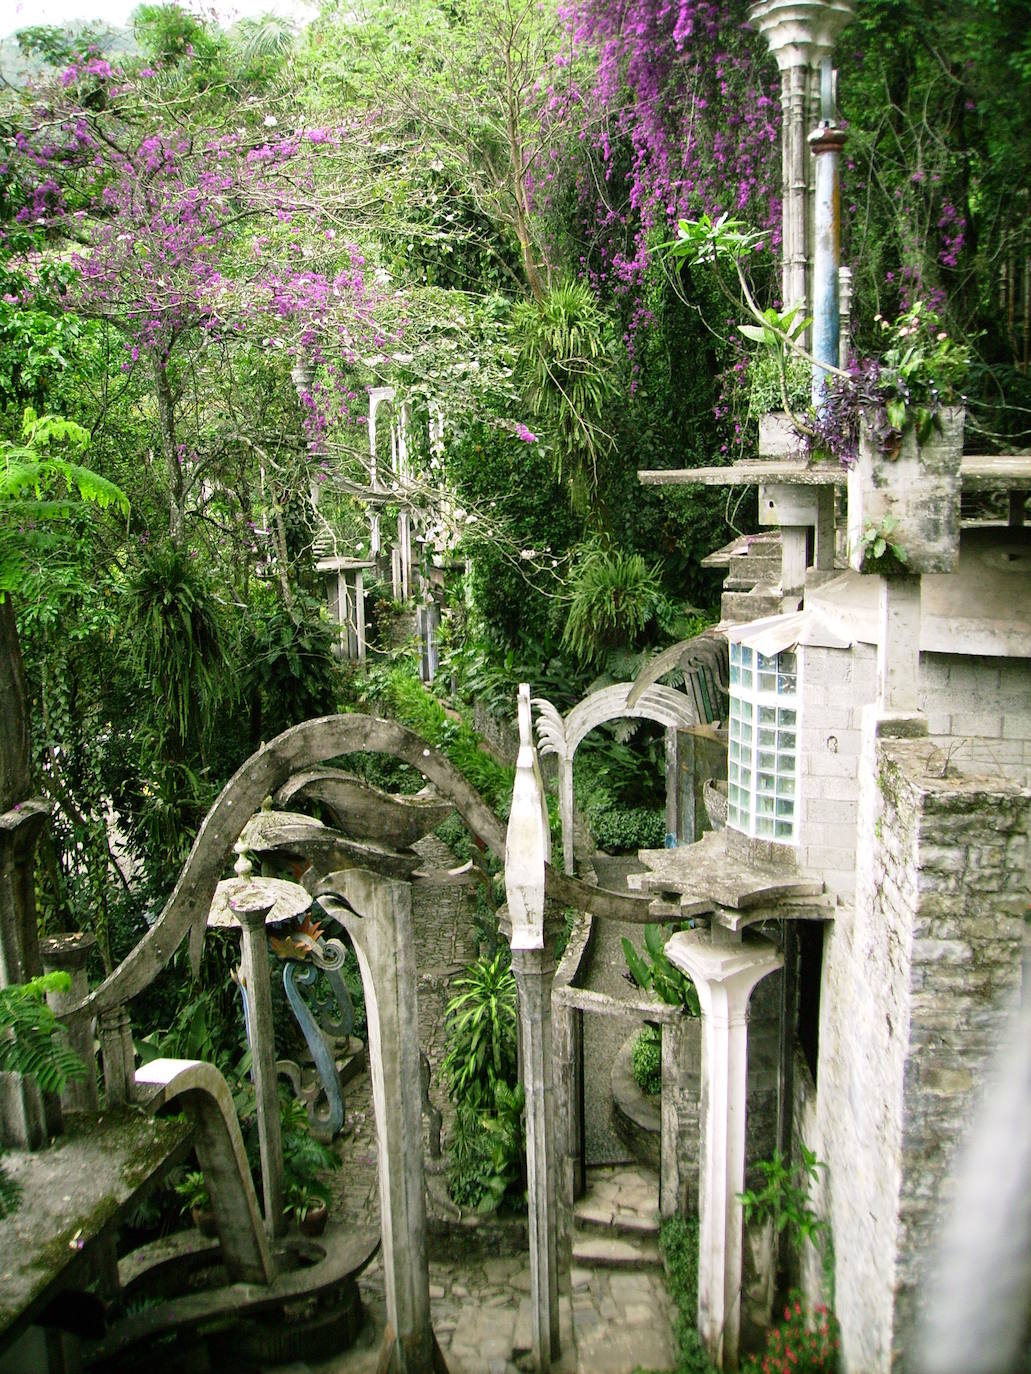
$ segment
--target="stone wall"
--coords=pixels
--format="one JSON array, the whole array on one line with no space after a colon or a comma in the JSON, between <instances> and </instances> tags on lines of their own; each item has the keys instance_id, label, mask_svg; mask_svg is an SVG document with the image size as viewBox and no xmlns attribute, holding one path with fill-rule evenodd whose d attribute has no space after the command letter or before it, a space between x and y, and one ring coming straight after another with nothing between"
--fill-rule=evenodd
<instances>
[{"instance_id":1,"label":"stone wall","mask_svg":"<svg viewBox=\"0 0 1031 1374\"><path fill-rule=\"evenodd\" d=\"M850 650L802 648L802 706L800 726L800 864L820 872L829 890L849 901L854 890L859 783L858 772L863 708L876 696L876 649L859 643ZM927 715L930 738L961 767L983 774L999 774L1022 783L1031 778L1031 661L924 653L920 665L920 709Z\"/></svg>"},{"instance_id":2,"label":"stone wall","mask_svg":"<svg viewBox=\"0 0 1031 1374\"><path fill-rule=\"evenodd\" d=\"M795 1113L816 1126L808 1143L829 1166L827 1192L836 1256L836 1306L842 1329L843 1364L848 1374L872 1374L904 1367L923 1261L949 1188L949 1171L958 1142L976 1110L977 1092L1020 984L1027 888L1028 793L1009 781L973 777L953 764L942 777L941 752L933 740L883 738L872 712L865 723L857 848L870 859L859 867L854 911L842 909L825 943L817 1097Z\"/></svg>"}]
</instances>

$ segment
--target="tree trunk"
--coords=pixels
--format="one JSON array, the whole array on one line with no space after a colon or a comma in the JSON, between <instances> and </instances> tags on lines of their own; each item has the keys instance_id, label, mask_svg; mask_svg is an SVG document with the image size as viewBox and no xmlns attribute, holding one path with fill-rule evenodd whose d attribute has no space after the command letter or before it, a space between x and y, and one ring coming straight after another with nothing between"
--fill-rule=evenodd
<instances>
[{"instance_id":1,"label":"tree trunk","mask_svg":"<svg viewBox=\"0 0 1031 1374\"><path fill-rule=\"evenodd\" d=\"M29 798L31 791L31 777L27 691L13 603L8 593L0 604L0 813L11 810L14 805Z\"/></svg>"},{"instance_id":2,"label":"tree trunk","mask_svg":"<svg viewBox=\"0 0 1031 1374\"><path fill-rule=\"evenodd\" d=\"M173 543L178 543L182 537L184 494L183 472L175 436L174 398L168 376L166 359L155 352L152 357L159 422L161 448L168 472L169 484L169 534Z\"/></svg>"}]
</instances>

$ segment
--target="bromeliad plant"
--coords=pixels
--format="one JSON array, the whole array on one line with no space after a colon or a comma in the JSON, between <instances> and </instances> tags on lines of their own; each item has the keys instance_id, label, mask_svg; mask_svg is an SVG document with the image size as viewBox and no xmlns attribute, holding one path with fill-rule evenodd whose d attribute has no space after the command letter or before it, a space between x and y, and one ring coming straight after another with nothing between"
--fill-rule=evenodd
<instances>
[{"instance_id":1,"label":"bromeliad plant","mask_svg":"<svg viewBox=\"0 0 1031 1374\"><path fill-rule=\"evenodd\" d=\"M735 285L719 274L729 268L736 279L736 293L752 321L738 326L740 333L773 356L779 376L781 399L811 458L836 457L848 467L857 459L860 417L888 459L896 457L904 434L912 430L921 445L940 427L942 410L963 403L962 389L970 371L971 349L949 336L939 316L918 299L892 323L877 315L883 336L881 357L852 361L846 370L820 363L827 380L818 412L793 410L789 394L792 370L800 360L815 362L801 343L811 320L801 318L796 307L783 312L761 308L750 287L747 266L750 257L764 248L766 237L724 214L715 220L680 221L676 239L662 247L675 265L701 263L713 267L725 293L734 295Z\"/></svg>"}]
</instances>

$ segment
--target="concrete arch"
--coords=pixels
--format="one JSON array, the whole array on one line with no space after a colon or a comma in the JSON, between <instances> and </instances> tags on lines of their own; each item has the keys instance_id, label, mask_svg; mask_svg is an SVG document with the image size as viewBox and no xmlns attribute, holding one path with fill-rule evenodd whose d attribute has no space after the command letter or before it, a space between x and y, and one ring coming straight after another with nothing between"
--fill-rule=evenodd
<instances>
[{"instance_id":1,"label":"concrete arch","mask_svg":"<svg viewBox=\"0 0 1031 1374\"><path fill-rule=\"evenodd\" d=\"M150 984L188 934L195 968L199 962L211 902L241 831L265 798L296 773L349 752L387 753L416 768L452 802L472 831L482 838L500 860L505 856L505 829L492 811L441 751L401 724L355 713L317 718L289 729L256 751L229 780L205 819L171 895L151 929L125 959L86 1000L62 1013L65 1019L81 1014L93 1016L123 1005ZM565 904L641 924L649 920L647 898L605 892L548 868L547 889Z\"/></svg>"},{"instance_id":2,"label":"concrete arch","mask_svg":"<svg viewBox=\"0 0 1031 1374\"><path fill-rule=\"evenodd\" d=\"M225 1078L215 1066L203 1061L159 1058L140 1068L134 1076L137 1085L159 1089L148 1105L153 1109L172 1102L180 1102L194 1126L194 1142L200 1166L207 1182L224 1262L232 1281L268 1284L274 1279L274 1265L259 1211L236 1112Z\"/></svg>"},{"instance_id":3,"label":"concrete arch","mask_svg":"<svg viewBox=\"0 0 1031 1374\"><path fill-rule=\"evenodd\" d=\"M650 685L643 692L635 691L636 683L628 682L609 686L592 693L562 717L551 703L540 697L532 702L538 709L537 728L541 752L556 754L559 767L559 794L563 844L563 867L567 875L573 874L573 760L580 743L592 729L606 722L627 717L654 721L668 728L686 728L699 723L699 716L692 701L684 693L659 684Z\"/></svg>"}]
</instances>

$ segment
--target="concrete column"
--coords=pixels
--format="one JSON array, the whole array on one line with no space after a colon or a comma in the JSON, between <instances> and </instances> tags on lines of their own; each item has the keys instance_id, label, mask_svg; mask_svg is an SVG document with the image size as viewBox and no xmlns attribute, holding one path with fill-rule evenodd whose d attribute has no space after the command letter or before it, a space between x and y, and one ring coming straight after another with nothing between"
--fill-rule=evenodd
<instances>
[{"instance_id":1,"label":"concrete column","mask_svg":"<svg viewBox=\"0 0 1031 1374\"><path fill-rule=\"evenodd\" d=\"M43 971L39 954L35 899L35 857L38 840L50 809L43 801L27 800L0 815L0 986L26 982ZM56 1097L43 1098L35 1084L12 1072L0 1074L0 1144L21 1148L39 1149L61 1129L60 1108Z\"/></svg>"},{"instance_id":2,"label":"concrete column","mask_svg":"<svg viewBox=\"0 0 1031 1374\"><path fill-rule=\"evenodd\" d=\"M782 136L782 194L783 216L782 241L782 296L785 309L793 305L799 306L801 316L806 314L807 293L806 288L806 220L808 180L805 136L808 65L802 62L781 67L781 101L783 113Z\"/></svg>"},{"instance_id":3,"label":"concrete column","mask_svg":"<svg viewBox=\"0 0 1031 1374\"><path fill-rule=\"evenodd\" d=\"M430 1374L443 1364L431 1328L426 1239L425 1181L421 1121L421 1067L419 1054L415 947L410 885L352 868L333 875L333 894L319 898L326 912L342 924L352 940L360 966L365 992L377 1141L382 1240L388 1327L379 1366L383 1374Z\"/></svg>"},{"instance_id":4,"label":"concrete column","mask_svg":"<svg viewBox=\"0 0 1031 1374\"><path fill-rule=\"evenodd\" d=\"M754 985L782 965L782 956L770 942L757 940L736 944L713 943L708 932L697 930L675 934L666 945L666 956L693 979L702 1010L702 1120L699 1200L700 1227L698 1329L711 1359L724 1371L737 1369L741 1310L743 1210L737 1196L744 1189L747 1062L747 1008Z\"/></svg>"},{"instance_id":5,"label":"concrete column","mask_svg":"<svg viewBox=\"0 0 1031 1374\"><path fill-rule=\"evenodd\" d=\"M560 1352L557 1264L557 1230L555 1164L550 1147L554 1137L554 1104L552 1066L551 986L555 963L547 949L512 949L512 967L517 986L522 1052L522 1079L526 1097L525 1111L529 1224L531 1325L535 1368L545 1374Z\"/></svg>"},{"instance_id":6,"label":"concrete column","mask_svg":"<svg viewBox=\"0 0 1031 1374\"><path fill-rule=\"evenodd\" d=\"M921 579L919 575L880 576L878 663L878 706L881 713L911 715L918 715L919 677L919 649L921 614Z\"/></svg>"},{"instance_id":7,"label":"concrete column","mask_svg":"<svg viewBox=\"0 0 1031 1374\"><path fill-rule=\"evenodd\" d=\"M69 975L71 982L67 992L50 992L47 999L55 1015L60 1016L65 1008L76 1006L84 1001L89 991L86 966L90 953L98 943L91 933L75 933L43 938L39 943L44 972L62 971ZM96 1111L99 1105L92 1018L80 1015L66 1023L68 1043L84 1062L87 1070L86 1078L69 1082L61 1096L62 1109L69 1111Z\"/></svg>"},{"instance_id":8,"label":"concrete column","mask_svg":"<svg viewBox=\"0 0 1031 1374\"><path fill-rule=\"evenodd\" d=\"M521 1074L526 1096L527 1157L530 1235L531 1307L533 1354L536 1369L545 1374L559 1353L555 1178L552 1152L553 1108L551 1037L551 983L555 966L544 931L545 875L550 856L550 830L537 754L534 746L529 685L519 687L518 718L520 741L511 808L506 836L505 879L511 930L512 965L517 984L520 1025Z\"/></svg>"},{"instance_id":9,"label":"concrete column","mask_svg":"<svg viewBox=\"0 0 1031 1374\"><path fill-rule=\"evenodd\" d=\"M230 905L241 923L242 953L239 979L246 999L248 1039L252 1055L252 1073L255 1089L263 1190L265 1229L271 1237L284 1234L286 1227L284 1209L283 1157L276 1060L271 998L269 961L265 922L272 905L268 896L254 892L235 899Z\"/></svg>"},{"instance_id":10,"label":"concrete column","mask_svg":"<svg viewBox=\"0 0 1031 1374\"><path fill-rule=\"evenodd\" d=\"M800 304L806 314L807 212L809 173L806 135L810 121L809 101L813 88L809 70L830 52L837 35L853 16L852 0L758 0L749 7L749 18L766 39L781 74L782 132L782 295L784 307Z\"/></svg>"},{"instance_id":11,"label":"concrete column","mask_svg":"<svg viewBox=\"0 0 1031 1374\"><path fill-rule=\"evenodd\" d=\"M133 1090L135 1058L131 1035L131 1023L128 1011L123 1003L101 1011L98 1026L103 1074L105 1107L122 1105L131 1099Z\"/></svg>"},{"instance_id":12,"label":"concrete column","mask_svg":"<svg viewBox=\"0 0 1031 1374\"><path fill-rule=\"evenodd\" d=\"M583 1012L564 1000L553 1002L552 1037L552 1085L554 1101L553 1124L553 1154L557 1161L556 1190L556 1231L560 1263L567 1268L569 1264L575 1200L582 1195L583 1147L581 1128L582 1058Z\"/></svg>"}]
</instances>

